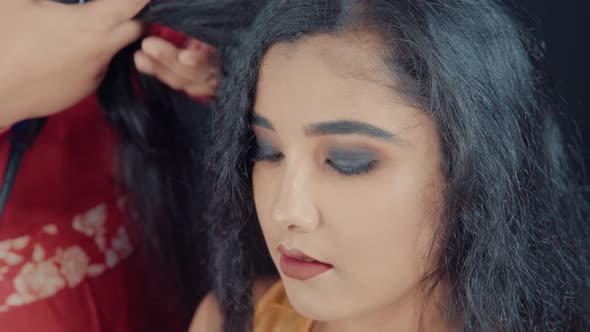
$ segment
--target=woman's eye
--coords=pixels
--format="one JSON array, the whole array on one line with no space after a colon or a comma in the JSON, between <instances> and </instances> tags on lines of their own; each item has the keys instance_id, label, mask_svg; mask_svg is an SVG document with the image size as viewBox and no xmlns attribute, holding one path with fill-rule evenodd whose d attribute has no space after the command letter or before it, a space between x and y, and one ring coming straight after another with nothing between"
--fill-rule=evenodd
<instances>
[{"instance_id":1,"label":"woman's eye","mask_svg":"<svg viewBox=\"0 0 590 332\"><path fill-rule=\"evenodd\" d=\"M273 146L268 143L264 142L257 142L254 151L252 155L252 159L254 162L267 161L275 162L279 161L283 158L283 154L275 149Z\"/></svg>"},{"instance_id":2,"label":"woman's eye","mask_svg":"<svg viewBox=\"0 0 590 332\"><path fill-rule=\"evenodd\" d=\"M342 175L349 176L360 175L368 173L377 165L377 156L373 151L363 150L334 149L332 149L328 155L326 162L330 169Z\"/></svg>"}]
</instances>

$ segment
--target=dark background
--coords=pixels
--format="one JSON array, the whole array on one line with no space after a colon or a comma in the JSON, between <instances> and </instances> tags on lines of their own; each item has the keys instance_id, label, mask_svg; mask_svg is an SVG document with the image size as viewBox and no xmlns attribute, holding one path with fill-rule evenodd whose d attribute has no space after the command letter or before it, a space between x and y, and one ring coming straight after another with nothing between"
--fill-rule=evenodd
<instances>
[{"instance_id":1,"label":"dark background","mask_svg":"<svg viewBox=\"0 0 590 332\"><path fill-rule=\"evenodd\" d=\"M549 73L558 92L566 102L566 110L576 124L581 136L582 150L586 171L590 170L590 0L512 0L513 5L520 6L526 16L526 24L539 36L543 37L546 43L546 54L549 66ZM566 133L571 136L576 133Z\"/></svg>"}]
</instances>

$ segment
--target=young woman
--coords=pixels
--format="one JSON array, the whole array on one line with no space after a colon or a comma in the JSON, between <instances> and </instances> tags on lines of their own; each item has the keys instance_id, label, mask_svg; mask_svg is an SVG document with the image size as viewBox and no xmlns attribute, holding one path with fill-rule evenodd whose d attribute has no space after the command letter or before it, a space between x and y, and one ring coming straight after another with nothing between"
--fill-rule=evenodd
<instances>
[{"instance_id":1,"label":"young woman","mask_svg":"<svg viewBox=\"0 0 590 332\"><path fill-rule=\"evenodd\" d=\"M498 2L452 0L406 1L394 0L288 1L270 0L250 29L241 35L237 46L224 54L231 77L221 84L219 108L214 114L212 155L209 162L214 181L209 228L214 292L203 301L193 321L193 331L520 331L585 331L589 329L584 299L588 296L586 201L570 166L568 152L536 67L540 54L531 39ZM270 257L277 270L279 279L259 278L266 268L263 257Z\"/></svg>"}]
</instances>

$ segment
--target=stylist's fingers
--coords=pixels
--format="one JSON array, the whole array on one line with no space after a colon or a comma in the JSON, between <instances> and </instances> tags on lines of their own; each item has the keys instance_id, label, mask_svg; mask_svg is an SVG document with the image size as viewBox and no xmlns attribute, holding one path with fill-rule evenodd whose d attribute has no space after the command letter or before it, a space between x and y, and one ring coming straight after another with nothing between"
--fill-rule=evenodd
<instances>
[{"instance_id":1,"label":"stylist's fingers","mask_svg":"<svg viewBox=\"0 0 590 332\"><path fill-rule=\"evenodd\" d=\"M195 79L203 76L203 72L214 66L219 67L219 62L215 63L208 58L218 57L216 53L202 49L191 49L189 45L184 49L179 49L174 45L163 39L158 37L147 37L142 43L142 51L152 59L166 66L169 70L182 77L190 81L194 81Z\"/></svg>"},{"instance_id":2,"label":"stylist's fingers","mask_svg":"<svg viewBox=\"0 0 590 332\"><path fill-rule=\"evenodd\" d=\"M191 97L214 96L216 93L220 83L221 78L221 74L220 70L211 69L210 71L206 72L203 80L193 82L189 85L184 88L185 93Z\"/></svg>"},{"instance_id":3,"label":"stylist's fingers","mask_svg":"<svg viewBox=\"0 0 590 332\"><path fill-rule=\"evenodd\" d=\"M191 97L196 97L211 96L215 95L221 78L221 69L216 67L187 69L182 75L179 74L168 66L151 57L143 51L138 51L135 55L135 64L137 69L144 74L150 75L155 77L165 84L175 90L184 92Z\"/></svg>"},{"instance_id":4,"label":"stylist's fingers","mask_svg":"<svg viewBox=\"0 0 590 332\"><path fill-rule=\"evenodd\" d=\"M162 63L167 64L171 64L176 63L179 55L179 50L172 44L159 37L146 37L142 42L141 48L146 54Z\"/></svg>"},{"instance_id":5,"label":"stylist's fingers","mask_svg":"<svg viewBox=\"0 0 590 332\"><path fill-rule=\"evenodd\" d=\"M207 96L214 95L218 86L220 77L220 63L219 56L214 48L196 40L192 39L188 41L183 49L179 49L174 45L165 40L158 37L148 37L142 43L142 50L136 54L136 66L139 71L149 75L153 75L176 90L182 90L192 97Z\"/></svg>"},{"instance_id":6,"label":"stylist's fingers","mask_svg":"<svg viewBox=\"0 0 590 332\"><path fill-rule=\"evenodd\" d=\"M191 82L203 81L206 73L212 69L218 69L220 66L219 56L214 48L192 39L190 39L185 48L179 49L174 45L165 40L158 37L149 37L144 40L142 44L142 51L152 59L164 65L171 71L177 75ZM192 40L198 47L190 45Z\"/></svg>"},{"instance_id":7,"label":"stylist's fingers","mask_svg":"<svg viewBox=\"0 0 590 332\"><path fill-rule=\"evenodd\" d=\"M143 73L149 75L154 76L174 90L184 91L184 87L188 84L188 80L172 71L166 66L160 63L156 60L151 58L146 54L141 51L135 52L134 58L135 64L138 70Z\"/></svg>"},{"instance_id":8,"label":"stylist's fingers","mask_svg":"<svg viewBox=\"0 0 590 332\"><path fill-rule=\"evenodd\" d=\"M151 0L95 0L90 2L89 2L82 5L92 19L92 21L97 19L101 21L100 24L104 24L107 26L116 26L120 24L125 23L135 17Z\"/></svg>"},{"instance_id":9,"label":"stylist's fingers","mask_svg":"<svg viewBox=\"0 0 590 332\"><path fill-rule=\"evenodd\" d=\"M213 47L191 38L187 43L184 49L180 50L178 54L178 63L184 66L202 69L201 67L210 67L219 68L221 65L221 59L217 50Z\"/></svg>"}]
</instances>

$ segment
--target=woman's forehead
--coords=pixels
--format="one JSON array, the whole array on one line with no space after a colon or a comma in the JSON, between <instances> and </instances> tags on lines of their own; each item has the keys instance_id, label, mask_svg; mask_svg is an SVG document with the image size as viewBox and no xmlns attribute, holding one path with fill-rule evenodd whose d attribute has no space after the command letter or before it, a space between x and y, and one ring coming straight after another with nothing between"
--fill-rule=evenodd
<instances>
[{"instance_id":1,"label":"woman's forehead","mask_svg":"<svg viewBox=\"0 0 590 332\"><path fill-rule=\"evenodd\" d=\"M357 113L363 113L372 106L381 109L385 106L418 108L396 89L391 77L391 72L377 54L371 47L376 40L357 35L333 34L323 34L302 38L296 42L280 42L270 48L263 59L260 69L254 106L254 110L260 113L288 108L293 112L302 113L304 108L313 110L317 113L327 114L327 108L338 110L339 114L354 118Z\"/></svg>"},{"instance_id":2,"label":"woman's forehead","mask_svg":"<svg viewBox=\"0 0 590 332\"><path fill-rule=\"evenodd\" d=\"M335 74L348 78L353 78L384 83L391 81L390 73L386 64L383 60L383 48L377 38L367 33L355 32L350 33L328 34L322 34L304 37L294 42L281 42L274 44L266 53L260 66L263 73L266 67L283 67L290 64L309 66L316 66L321 65ZM280 70L280 68L273 68L273 70Z\"/></svg>"}]
</instances>

